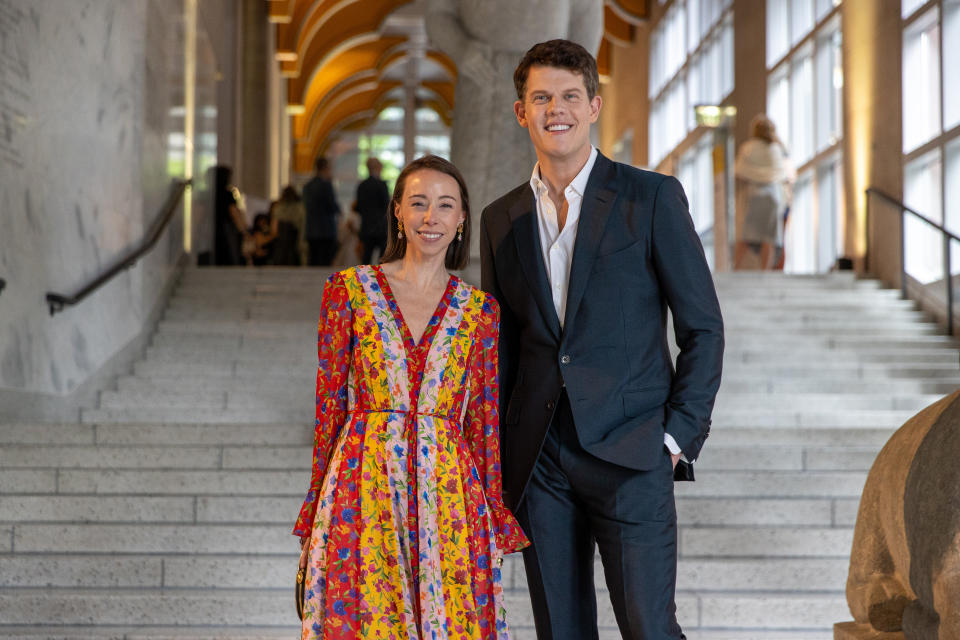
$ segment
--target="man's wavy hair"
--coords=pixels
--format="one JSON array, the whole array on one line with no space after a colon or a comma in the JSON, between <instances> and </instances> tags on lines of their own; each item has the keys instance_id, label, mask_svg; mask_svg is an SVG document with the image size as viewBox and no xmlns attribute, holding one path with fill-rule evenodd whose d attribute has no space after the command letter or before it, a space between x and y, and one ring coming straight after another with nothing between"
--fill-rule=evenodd
<instances>
[{"instance_id":1,"label":"man's wavy hair","mask_svg":"<svg viewBox=\"0 0 960 640\"><path fill-rule=\"evenodd\" d=\"M542 66L562 68L581 75L590 101L599 91L599 77L595 58L582 46L572 41L563 39L555 39L537 44L528 50L518 65L514 74L514 82L519 100L524 100L529 69L533 66Z\"/></svg>"}]
</instances>

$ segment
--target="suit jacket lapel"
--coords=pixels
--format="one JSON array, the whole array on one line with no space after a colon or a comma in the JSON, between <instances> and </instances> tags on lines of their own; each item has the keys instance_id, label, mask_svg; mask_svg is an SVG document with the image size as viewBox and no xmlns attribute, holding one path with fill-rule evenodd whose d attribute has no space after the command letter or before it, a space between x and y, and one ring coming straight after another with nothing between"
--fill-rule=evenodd
<instances>
[{"instance_id":1,"label":"suit jacket lapel","mask_svg":"<svg viewBox=\"0 0 960 640\"><path fill-rule=\"evenodd\" d=\"M564 330L569 331L586 288L597 250L616 196L614 180L615 176L615 165L600 153L589 177L581 205L581 211L571 264L565 313Z\"/></svg>"},{"instance_id":2,"label":"suit jacket lapel","mask_svg":"<svg viewBox=\"0 0 960 640\"><path fill-rule=\"evenodd\" d=\"M535 211L535 199L531 189L513 203L508 212L511 220L521 268L526 278L533 296L548 326L556 339L559 340L561 331L560 322L553 303L543 259Z\"/></svg>"}]
</instances>

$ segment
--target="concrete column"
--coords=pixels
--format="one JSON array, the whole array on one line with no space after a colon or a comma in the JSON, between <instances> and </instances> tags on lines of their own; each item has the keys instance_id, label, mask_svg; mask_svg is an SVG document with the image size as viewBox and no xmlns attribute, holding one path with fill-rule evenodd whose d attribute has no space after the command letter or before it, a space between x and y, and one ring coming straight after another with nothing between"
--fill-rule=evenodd
<instances>
[{"instance_id":1,"label":"concrete column","mask_svg":"<svg viewBox=\"0 0 960 640\"><path fill-rule=\"evenodd\" d=\"M855 267L859 272L868 271L894 288L900 286L900 228L897 211L874 200L867 219L867 203L864 190L872 185L902 200L903 186L902 153L902 35L899 3L868 0L844 0L842 7L843 28L842 61L844 78L843 99L845 210L845 253L855 258Z\"/></svg>"},{"instance_id":2,"label":"concrete column","mask_svg":"<svg viewBox=\"0 0 960 640\"><path fill-rule=\"evenodd\" d=\"M265 29L266 37L267 114L267 158L265 158L265 168L267 172L268 191L264 195L272 200L277 198L280 192L281 120L285 115L285 105L281 100L281 85L285 83L280 75L279 67L271 53L276 50L275 41L276 30L272 28Z\"/></svg>"},{"instance_id":3,"label":"concrete column","mask_svg":"<svg viewBox=\"0 0 960 640\"><path fill-rule=\"evenodd\" d=\"M731 127L733 146L734 150L751 137L750 122L754 115L766 112L767 82L766 47L766 3L753 0L734 0L734 72L735 84L729 102L737 107L737 116ZM739 211L734 205L733 226L732 233L734 238L739 237L744 211ZM741 202L739 191L740 185L733 179L734 202ZM728 162L732 165L733 159L728 157Z\"/></svg>"},{"instance_id":4,"label":"concrete column","mask_svg":"<svg viewBox=\"0 0 960 640\"><path fill-rule=\"evenodd\" d=\"M766 3L753 0L734 0L733 18L734 22L734 72L735 84L730 103L737 106L738 114L733 127L734 144L738 146L750 137L749 123L753 115L766 112L767 73L765 48L766 44Z\"/></svg>"},{"instance_id":5,"label":"concrete column","mask_svg":"<svg viewBox=\"0 0 960 640\"><path fill-rule=\"evenodd\" d=\"M403 127L405 164L415 159L416 149L415 141L417 132L415 113L416 109L416 94L419 83L420 60L425 56L426 38L425 34L415 34L410 45L404 81L404 120Z\"/></svg>"},{"instance_id":6,"label":"concrete column","mask_svg":"<svg viewBox=\"0 0 960 640\"><path fill-rule=\"evenodd\" d=\"M243 193L265 198L270 196L270 145L273 123L270 119L269 98L269 65L273 64L269 49L268 4L260 0L243 0L240 19L241 35L239 39L238 60L239 71L238 100L239 105L236 131L238 152L233 177L234 181Z\"/></svg>"}]
</instances>

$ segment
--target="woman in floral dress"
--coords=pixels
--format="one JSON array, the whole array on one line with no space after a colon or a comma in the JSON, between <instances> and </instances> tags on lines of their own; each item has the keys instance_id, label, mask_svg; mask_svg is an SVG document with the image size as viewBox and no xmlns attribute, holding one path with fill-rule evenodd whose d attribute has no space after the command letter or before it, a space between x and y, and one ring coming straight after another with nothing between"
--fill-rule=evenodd
<instances>
[{"instance_id":1,"label":"woman in floral dress","mask_svg":"<svg viewBox=\"0 0 960 640\"><path fill-rule=\"evenodd\" d=\"M308 567L302 639L451 640L508 640L499 566L503 556L529 544L501 497L498 427L497 343L499 312L495 299L449 274L448 269L462 268L468 255L470 223L466 186L456 167L439 157L427 156L410 163L398 177L389 215L389 244L381 266L359 266L332 275L325 285L320 322L315 444L311 484L294 531L302 540L301 566Z\"/></svg>"}]
</instances>

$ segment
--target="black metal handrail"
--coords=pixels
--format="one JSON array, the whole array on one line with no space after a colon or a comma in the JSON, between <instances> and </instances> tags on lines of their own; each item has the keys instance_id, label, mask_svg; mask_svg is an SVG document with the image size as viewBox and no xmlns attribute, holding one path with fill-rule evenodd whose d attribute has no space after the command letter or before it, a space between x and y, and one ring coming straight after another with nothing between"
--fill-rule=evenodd
<instances>
[{"instance_id":1,"label":"black metal handrail","mask_svg":"<svg viewBox=\"0 0 960 640\"><path fill-rule=\"evenodd\" d=\"M900 269L901 295L904 299L908 298L907 289L905 225L906 214L910 214L940 232L943 243L943 257L944 279L946 294L946 327L949 335L954 335L953 320L953 306L952 267L950 245L951 241L960 242L960 236L948 231L942 224L938 223L890 195L874 187L870 187L865 190L867 198L867 217L869 221L869 211L870 195L875 195L900 209Z\"/></svg>"},{"instance_id":2,"label":"black metal handrail","mask_svg":"<svg viewBox=\"0 0 960 640\"><path fill-rule=\"evenodd\" d=\"M67 295L50 292L45 293L51 316L62 310L65 306L77 304L121 272L132 266L157 243L165 228L169 225L175 214L186 189L193 182L190 180L175 180L166 202L142 242L127 255L73 295Z\"/></svg>"}]
</instances>

